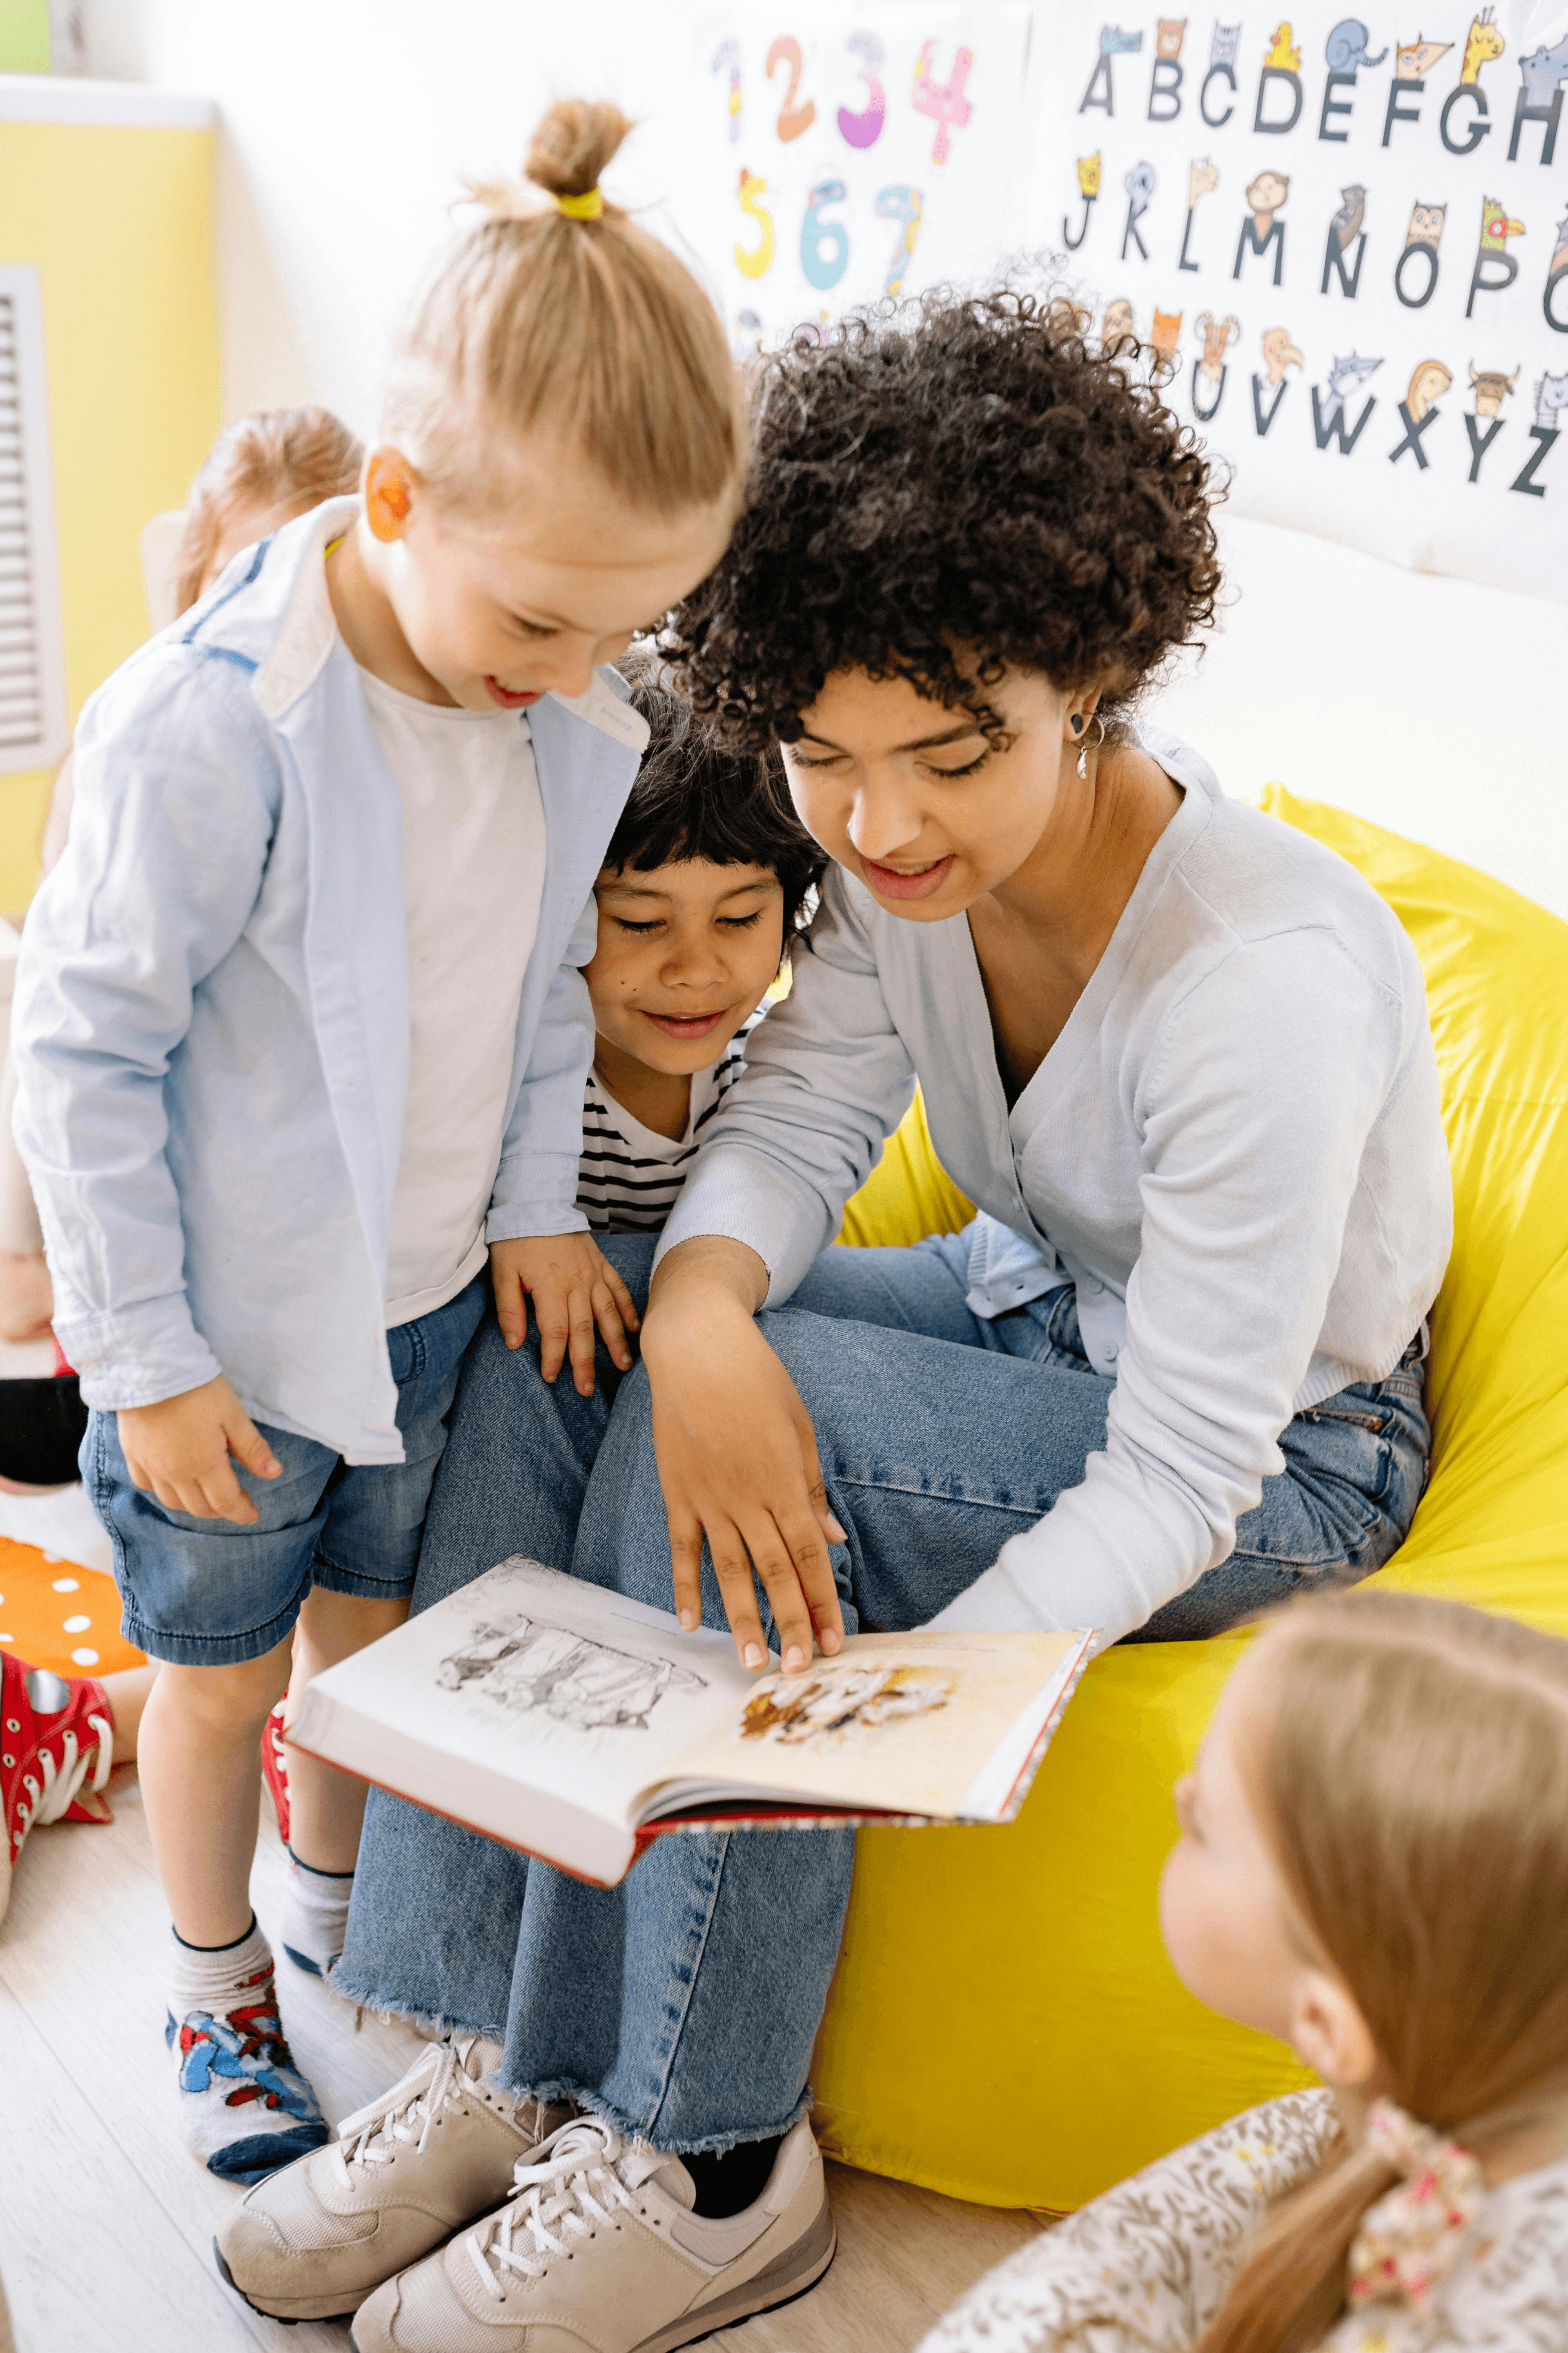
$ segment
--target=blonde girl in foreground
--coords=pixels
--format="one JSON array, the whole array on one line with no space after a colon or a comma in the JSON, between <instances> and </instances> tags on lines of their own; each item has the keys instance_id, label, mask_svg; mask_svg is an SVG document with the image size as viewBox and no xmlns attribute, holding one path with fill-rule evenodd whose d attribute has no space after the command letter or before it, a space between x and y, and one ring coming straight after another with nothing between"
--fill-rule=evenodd
<instances>
[{"instance_id":1,"label":"blonde girl in foreground","mask_svg":"<svg viewBox=\"0 0 1568 2353\"><path fill-rule=\"evenodd\" d=\"M533 188L479 191L484 216L438 270L403 337L358 496L331 501L237 556L192 613L141 652L95 696L79 726L70 845L28 915L13 1019L20 1144L43 1217L58 1334L92 1412L80 1457L89 1494L112 1535L128 1637L163 1663L140 1732L141 1786L173 1926L167 2002L171 2074L191 2148L215 2174L247 2184L326 2140L327 2126L282 2037L270 1951L249 1906L262 1725L279 1696L402 1620L464 1347L482 1316L487 1258L501 1331L521 1344L532 1305L548 1378L565 1356L591 1391L595 1326L624 1367L636 1313L574 1203L594 1019L581 967L594 954L595 881L647 735L610 662L712 567L727 541L743 462L743 423L722 328L702 291L670 251L604 199L597 183L628 126L615 108L563 102L542 122L527 161ZM290 1788L295 1883L284 1948L320 1972L342 1945L364 1789L300 1758ZM500 2139L529 2145L506 2104Z\"/></svg>"},{"instance_id":2,"label":"blonde girl in foreground","mask_svg":"<svg viewBox=\"0 0 1568 2353\"><path fill-rule=\"evenodd\" d=\"M1171 1959L1189 1990L1222 2015L1286 2041L1330 2088L1280 2099L1237 2118L1106 2194L985 2278L925 2339L920 2353L1559 2353L1568 2342L1568 1645L1507 1620L1420 1598L1370 1592L1295 1604L1266 1631L1228 1685L1193 1774L1177 1786L1182 1836L1164 1870L1161 1922Z\"/></svg>"}]
</instances>

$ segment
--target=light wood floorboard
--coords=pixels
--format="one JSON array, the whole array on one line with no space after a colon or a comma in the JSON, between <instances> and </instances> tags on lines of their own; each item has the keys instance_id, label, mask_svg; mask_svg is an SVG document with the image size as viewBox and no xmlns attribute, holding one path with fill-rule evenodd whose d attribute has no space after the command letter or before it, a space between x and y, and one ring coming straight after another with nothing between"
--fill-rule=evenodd
<instances>
[{"instance_id":1,"label":"light wood floorboard","mask_svg":"<svg viewBox=\"0 0 1568 2353\"><path fill-rule=\"evenodd\" d=\"M28 1840L0 1937L0 2267L16 2353L346 2353L347 2327L317 2323L286 2329L247 2311L220 2283L212 2260L212 2235L236 2194L193 2161L179 2137L162 2031L168 1928L133 1770L112 1778L113 1825L52 1825ZM961 2205L934 2194L836 2166L829 2168L840 2252L824 2281L805 2298L708 2340L730 2353L902 2353L970 2283L1037 2230L1035 2217ZM393 2083L421 2046L413 2030L355 2013L280 1958L279 1992L293 2049L332 2122ZM252 1895L263 1926L275 1928L287 1864L265 1802Z\"/></svg>"}]
</instances>

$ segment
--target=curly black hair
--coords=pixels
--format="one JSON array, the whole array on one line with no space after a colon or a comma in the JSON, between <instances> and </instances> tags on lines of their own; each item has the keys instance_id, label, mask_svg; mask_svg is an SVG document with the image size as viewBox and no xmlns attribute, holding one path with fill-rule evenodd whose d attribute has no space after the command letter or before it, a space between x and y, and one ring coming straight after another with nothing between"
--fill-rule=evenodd
<instances>
[{"instance_id":1,"label":"curly black hair","mask_svg":"<svg viewBox=\"0 0 1568 2353\"><path fill-rule=\"evenodd\" d=\"M718 864L755 865L773 870L784 893L785 941L800 924L826 863L824 853L796 818L776 748L736 752L719 741L712 729L697 720L688 701L669 691L661 670L639 652L617 665L632 685L630 702L650 725L649 744L605 854L604 866L613 872L649 871L668 862L701 858Z\"/></svg>"},{"instance_id":2,"label":"curly black hair","mask_svg":"<svg viewBox=\"0 0 1568 2353\"><path fill-rule=\"evenodd\" d=\"M1220 577L1210 508L1217 492L1194 436L1161 401L1159 374L1145 381L1131 338L1108 353L1085 342L1083 314L1061 301L1008 287L974 298L945 290L853 313L819 341L804 335L758 364L747 501L722 563L672 614L659 642L683 691L737 748L793 742L828 674L845 666L909 681L938 703L970 710L993 741L1005 733L984 694L1011 667L1043 673L1064 690L1099 684L1109 726L1166 656L1213 620Z\"/></svg>"}]
</instances>

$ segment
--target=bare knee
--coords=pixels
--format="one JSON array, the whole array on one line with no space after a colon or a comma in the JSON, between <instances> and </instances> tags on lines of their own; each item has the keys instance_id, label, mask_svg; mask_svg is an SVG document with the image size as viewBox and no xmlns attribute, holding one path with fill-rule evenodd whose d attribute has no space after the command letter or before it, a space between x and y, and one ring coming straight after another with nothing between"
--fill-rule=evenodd
<instances>
[{"instance_id":1,"label":"bare knee","mask_svg":"<svg viewBox=\"0 0 1568 2353\"><path fill-rule=\"evenodd\" d=\"M300 1666L306 1677L353 1654L404 1622L410 1605L406 1597L381 1600L315 1586L306 1598L300 1615Z\"/></svg>"},{"instance_id":2,"label":"bare knee","mask_svg":"<svg viewBox=\"0 0 1568 2353\"><path fill-rule=\"evenodd\" d=\"M266 1718L285 1690L289 1679L290 1643L287 1641L257 1660L216 1665L195 1666L165 1662L161 1666L150 1705L175 1709L183 1715L201 1721L218 1736L239 1742L257 1739Z\"/></svg>"}]
</instances>

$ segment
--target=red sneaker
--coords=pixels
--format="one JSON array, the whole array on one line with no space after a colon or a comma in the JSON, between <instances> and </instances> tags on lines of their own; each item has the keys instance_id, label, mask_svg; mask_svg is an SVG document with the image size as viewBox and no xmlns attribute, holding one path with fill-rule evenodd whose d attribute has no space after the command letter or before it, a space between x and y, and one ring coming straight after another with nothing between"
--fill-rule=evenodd
<instances>
[{"instance_id":1,"label":"red sneaker","mask_svg":"<svg viewBox=\"0 0 1568 2353\"><path fill-rule=\"evenodd\" d=\"M290 1816L287 1757L283 1729L288 1695L287 1691L267 1719L261 1737L261 1754L264 1780L276 1810L280 1837L286 1847L289 1843Z\"/></svg>"},{"instance_id":2,"label":"red sneaker","mask_svg":"<svg viewBox=\"0 0 1568 2353\"><path fill-rule=\"evenodd\" d=\"M103 1685L91 1678L64 1679L49 1669L33 1668L8 1651L0 1652L0 1796L6 1863L14 1864L31 1827L58 1820L100 1820L110 1819L101 1794L112 1764L113 1725L111 1708Z\"/></svg>"}]
</instances>

